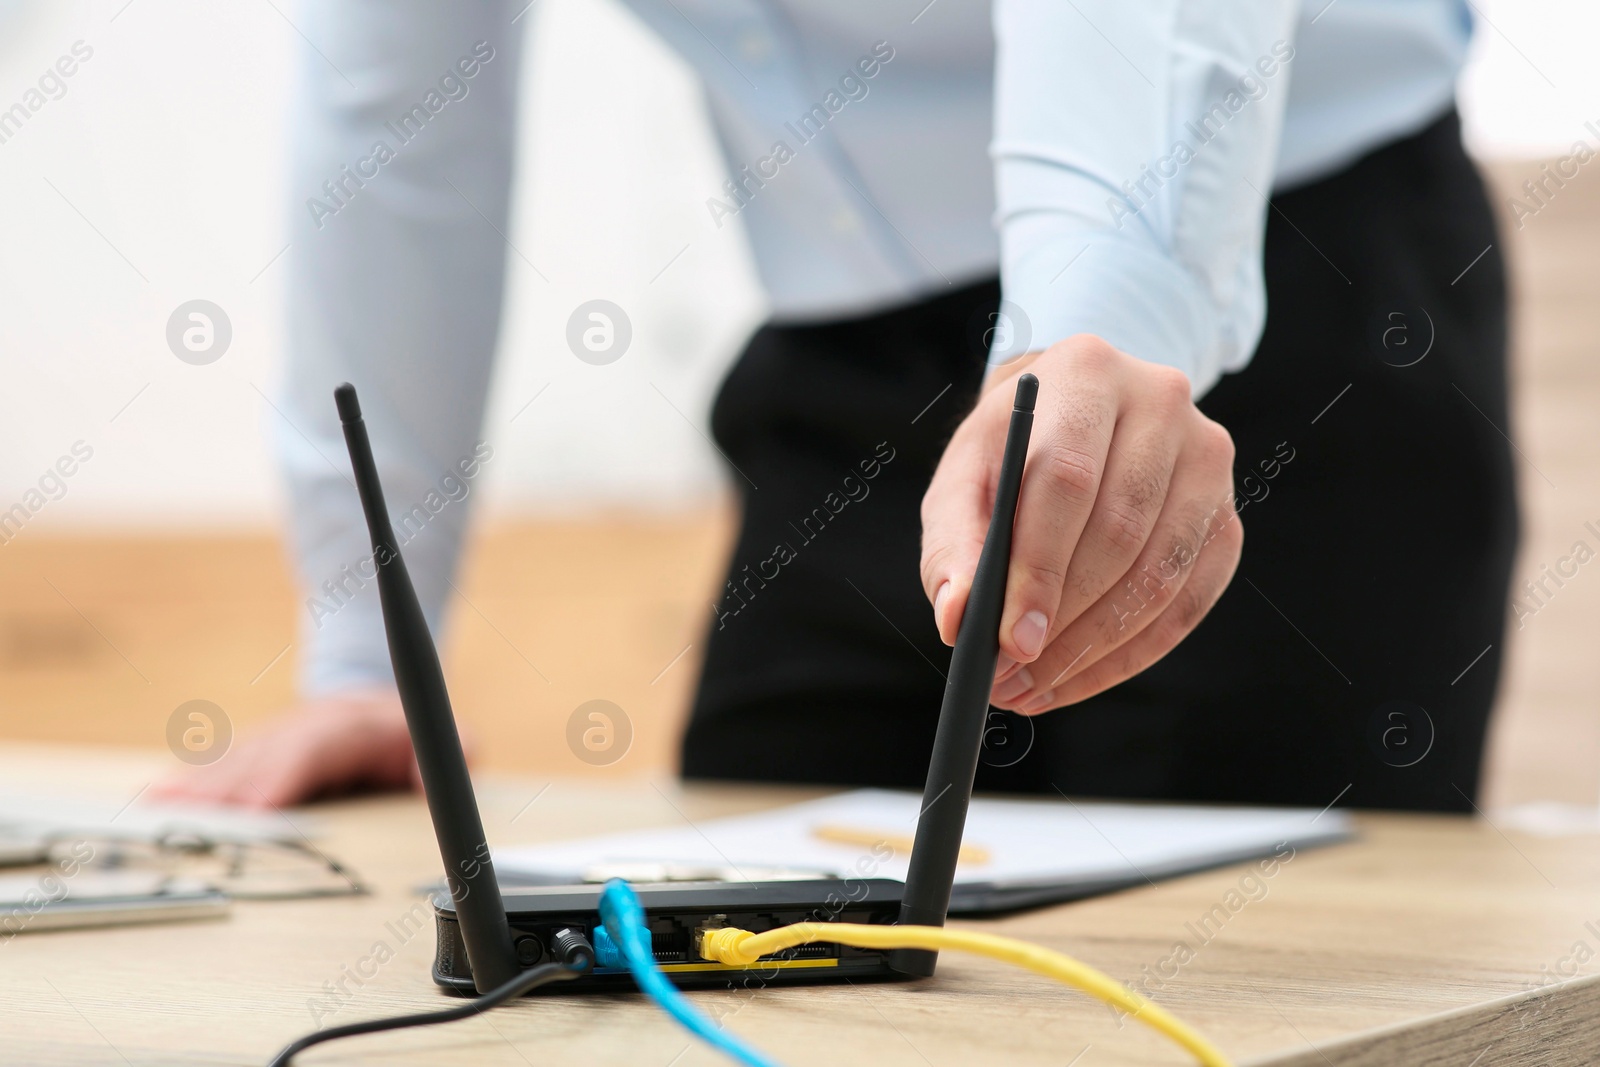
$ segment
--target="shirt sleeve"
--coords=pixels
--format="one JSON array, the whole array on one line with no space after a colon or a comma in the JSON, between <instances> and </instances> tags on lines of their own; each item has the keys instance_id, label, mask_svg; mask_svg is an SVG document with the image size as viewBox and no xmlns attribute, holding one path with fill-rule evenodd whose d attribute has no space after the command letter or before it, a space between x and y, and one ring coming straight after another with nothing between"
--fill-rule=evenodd
<instances>
[{"instance_id":1,"label":"shirt sleeve","mask_svg":"<svg viewBox=\"0 0 1600 1067\"><path fill-rule=\"evenodd\" d=\"M291 504L291 542L302 593L297 645L302 696L393 684L372 553L331 391L343 380L357 387L398 543L432 631L439 633L476 488L495 454L482 423L504 287L516 90L522 47L516 0L470 5L395 5L382 0L354 0L336 5L308 5L301 25L318 47L303 54L289 190L293 205L284 279L287 327L287 367L270 414Z\"/></svg>"},{"instance_id":2,"label":"shirt sleeve","mask_svg":"<svg viewBox=\"0 0 1600 1067\"><path fill-rule=\"evenodd\" d=\"M994 10L997 45L995 134L993 144L1005 311L1014 320L991 357L999 361L1079 333L1095 334L1137 358L1181 368L1199 397L1225 372L1244 366L1259 338L1265 318L1262 239L1294 51L1292 37L1297 5L1288 0L1173 0L1129 3L1124 0L997 0Z\"/></svg>"}]
</instances>

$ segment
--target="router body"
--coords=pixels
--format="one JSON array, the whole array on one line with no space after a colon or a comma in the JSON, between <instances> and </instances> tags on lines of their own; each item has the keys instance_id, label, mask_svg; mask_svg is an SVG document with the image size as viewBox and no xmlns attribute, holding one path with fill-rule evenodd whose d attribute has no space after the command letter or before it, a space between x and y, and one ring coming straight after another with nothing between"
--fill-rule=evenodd
<instances>
[{"instance_id":1,"label":"router body","mask_svg":"<svg viewBox=\"0 0 1600 1067\"><path fill-rule=\"evenodd\" d=\"M757 932L804 921L891 924L899 915L903 885L893 880L852 878L741 883L719 882L638 884L633 887L646 911L654 959L677 985L688 988L735 988L753 980L765 985L908 978L888 965L889 951L823 944L805 945L761 960L747 968L702 960L694 946L694 930L726 925ZM629 990L635 985L624 963L610 954L598 909L600 885L530 887L504 891L502 896L519 966L530 967L551 958L551 941L562 928L583 931L597 947L597 964L590 973L545 990L568 992ZM433 979L446 989L471 994L476 988L454 901L442 891L433 899L438 939Z\"/></svg>"}]
</instances>

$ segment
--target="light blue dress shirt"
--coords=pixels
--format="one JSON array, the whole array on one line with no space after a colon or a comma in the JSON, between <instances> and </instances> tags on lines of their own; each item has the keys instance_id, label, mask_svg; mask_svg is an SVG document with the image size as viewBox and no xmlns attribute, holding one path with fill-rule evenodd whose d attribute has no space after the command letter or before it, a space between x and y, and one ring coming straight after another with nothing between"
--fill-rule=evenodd
<instances>
[{"instance_id":1,"label":"light blue dress shirt","mask_svg":"<svg viewBox=\"0 0 1600 1067\"><path fill-rule=\"evenodd\" d=\"M705 202L709 225L743 224L776 321L846 317L911 301L1000 273L1006 305L997 359L1088 331L1137 357L1184 369L1197 396L1248 361L1266 317L1261 250L1269 194L1335 172L1377 146L1419 130L1450 107L1472 27L1461 0L1114 0L627 0L629 7L698 71L726 160L730 183ZM515 111L526 0L449 2L307 4L299 23L329 61L310 56L295 114L295 235L289 253L289 361L279 445L292 493L294 546L306 590L301 683L312 694L384 682L390 675L366 540L329 394L339 380L357 381L413 578L436 628L462 539L467 508L446 482L475 451L500 317Z\"/></svg>"}]
</instances>

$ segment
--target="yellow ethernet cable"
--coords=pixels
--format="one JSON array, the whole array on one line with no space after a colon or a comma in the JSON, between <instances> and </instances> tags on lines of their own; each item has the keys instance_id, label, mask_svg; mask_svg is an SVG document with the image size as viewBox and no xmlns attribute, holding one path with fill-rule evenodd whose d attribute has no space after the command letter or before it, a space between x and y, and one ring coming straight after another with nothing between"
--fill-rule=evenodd
<instances>
[{"instance_id":1,"label":"yellow ethernet cable","mask_svg":"<svg viewBox=\"0 0 1600 1067\"><path fill-rule=\"evenodd\" d=\"M696 947L703 958L729 965L749 967L765 956L805 944L824 942L860 948L946 950L976 954L1019 966L1065 983L1118 1008L1165 1035L1194 1055L1204 1067L1230 1067L1230 1061L1210 1041L1168 1012L1099 971L1064 954L1018 940L990 934L945 929L941 927L802 922L757 934L737 928L704 928L695 932Z\"/></svg>"}]
</instances>

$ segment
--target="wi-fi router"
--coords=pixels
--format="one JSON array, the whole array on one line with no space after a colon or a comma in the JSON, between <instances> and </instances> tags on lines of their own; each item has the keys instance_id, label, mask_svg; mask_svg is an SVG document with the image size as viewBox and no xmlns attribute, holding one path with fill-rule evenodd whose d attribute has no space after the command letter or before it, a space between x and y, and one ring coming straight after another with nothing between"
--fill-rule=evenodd
<instances>
[{"instance_id":1,"label":"wi-fi router","mask_svg":"<svg viewBox=\"0 0 1600 1067\"><path fill-rule=\"evenodd\" d=\"M1014 518L1039 382L1026 373L1018 381L991 522L952 657L907 881L822 878L790 881L635 884L645 911L656 961L682 987L726 986L734 976L757 973L764 984L926 977L934 973L936 952L862 949L820 943L789 950L745 968L703 960L695 950L695 930L725 924L756 932L800 922L944 925L978 760L995 666ZM437 652L395 537L355 388L346 382L334 394L372 544L391 662L446 874L447 892L433 899L437 931L433 979L451 991L487 993L535 966L563 955L562 935L580 931L599 949L594 969L559 986L564 991L607 991L632 984L627 967L603 948L608 942L599 911L600 885L545 886L501 892L471 783Z\"/></svg>"}]
</instances>

